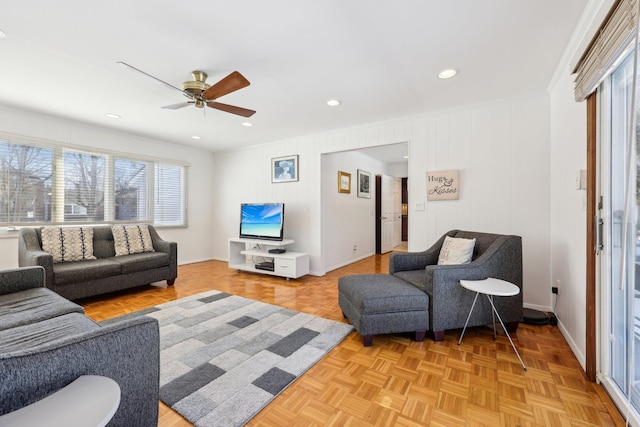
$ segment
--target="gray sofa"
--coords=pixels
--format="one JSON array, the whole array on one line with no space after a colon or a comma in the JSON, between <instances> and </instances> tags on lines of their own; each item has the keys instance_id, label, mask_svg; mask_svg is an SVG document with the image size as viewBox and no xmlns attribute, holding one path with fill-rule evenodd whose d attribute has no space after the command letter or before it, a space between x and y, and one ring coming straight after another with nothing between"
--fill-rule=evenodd
<instances>
[{"instance_id":1,"label":"gray sofa","mask_svg":"<svg viewBox=\"0 0 640 427\"><path fill-rule=\"evenodd\" d=\"M93 253L98 259L83 261L54 263L52 255L42 250L41 228L22 228L19 233L19 267L42 266L46 272L46 287L67 298L74 300L166 280L169 285L173 285L177 275L177 244L160 238L154 227L148 226L155 252L140 253L116 257L111 226L95 226L93 230Z\"/></svg>"},{"instance_id":2,"label":"gray sofa","mask_svg":"<svg viewBox=\"0 0 640 427\"><path fill-rule=\"evenodd\" d=\"M83 375L99 375L113 379L121 389L121 403L108 426L156 426L158 421L159 375L159 330L157 320L145 316L120 320L114 320L97 323L86 317L82 307L69 301L44 287L45 271L41 266L0 271L0 379L0 416L32 404L66 386Z\"/></svg>"},{"instance_id":3,"label":"gray sofa","mask_svg":"<svg viewBox=\"0 0 640 427\"><path fill-rule=\"evenodd\" d=\"M510 282L520 287L520 294L510 297L496 297L494 301L498 312L510 331L515 331L523 318L523 294L522 242L520 236L492 234L468 231L452 230L443 235L434 245L425 251L412 253L391 253L389 260L389 274L401 279L426 292L429 297L429 326L434 335L435 340L443 340L445 330L463 328L476 294L460 286L460 280L480 280L492 277ZM476 238L472 260L469 264L447 265L437 265L440 250L446 236L469 239ZM486 298L478 298L468 326L480 326L492 323L492 309Z\"/></svg>"}]
</instances>

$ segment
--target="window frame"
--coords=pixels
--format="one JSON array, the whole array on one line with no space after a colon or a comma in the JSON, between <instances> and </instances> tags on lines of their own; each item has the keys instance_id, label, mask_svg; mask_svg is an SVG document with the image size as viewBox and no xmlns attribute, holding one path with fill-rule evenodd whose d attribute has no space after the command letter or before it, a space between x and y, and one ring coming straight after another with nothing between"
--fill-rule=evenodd
<instances>
[{"instance_id":1,"label":"window frame","mask_svg":"<svg viewBox=\"0 0 640 427\"><path fill-rule=\"evenodd\" d=\"M188 228L188 178L189 163L168 159L156 157L70 144L63 144L47 140L0 132L0 143L12 144L52 150L53 154L51 169L52 173L51 182L51 221L5 222L0 222L0 227L14 229L22 227L103 224L143 223L151 224L158 228ZM104 209L104 216L102 220L80 221L64 221L65 199L65 188L64 155L70 152L102 157L104 161L104 173L102 190L104 194L102 205ZM116 159L146 163L146 219L116 220L116 202L115 167ZM155 222L155 193L154 172L158 164L165 164L180 168L182 180L178 195L181 203L180 223L167 224L167 222Z\"/></svg>"}]
</instances>

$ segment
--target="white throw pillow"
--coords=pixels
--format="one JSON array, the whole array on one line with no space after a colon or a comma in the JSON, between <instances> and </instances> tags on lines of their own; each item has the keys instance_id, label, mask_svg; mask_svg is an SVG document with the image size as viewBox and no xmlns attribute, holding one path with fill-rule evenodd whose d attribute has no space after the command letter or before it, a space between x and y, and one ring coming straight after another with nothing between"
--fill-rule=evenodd
<instances>
[{"instance_id":1,"label":"white throw pillow","mask_svg":"<svg viewBox=\"0 0 640 427\"><path fill-rule=\"evenodd\" d=\"M439 254L438 265L467 264L471 262L472 257L475 245L476 239L453 238L448 236L445 239Z\"/></svg>"},{"instance_id":2,"label":"white throw pillow","mask_svg":"<svg viewBox=\"0 0 640 427\"><path fill-rule=\"evenodd\" d=\"M129 225L125 226L112 226L112 232L114 240L115 255L120 256L139 253L150 252L154 252L153 246L148 227L147 225Z\"/></svg>"},{"instance_id":3,"label":"white throw pillow","mask_svg":"<svg viewBox=\"0 0 640 427\"><path fill-rule=\"evenodd\" d=\"M43 250L53 255L53 263L93 260L97 259L93 254L93 228L89 227L44 227L41 232L42 246Z\"/></svg>"}]
</instances>

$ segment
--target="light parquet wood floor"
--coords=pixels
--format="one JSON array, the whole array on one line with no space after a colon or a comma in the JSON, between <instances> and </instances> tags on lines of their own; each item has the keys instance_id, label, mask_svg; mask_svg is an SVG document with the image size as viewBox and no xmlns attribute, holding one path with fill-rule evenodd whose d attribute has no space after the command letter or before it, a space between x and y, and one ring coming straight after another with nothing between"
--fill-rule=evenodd
<instances>
[{"instance_id":1,"label":"light parquet wood floor","mask_svg":"<svg viewBox=\"0 0 640 427\"><path fill-rule=\"evenodd\" d=\"M510 426L624 426L623 419L601 387L588 381L567 343L556 327L521 325L513 338L529 370L523 370L506 337L500 334L495 342L490 328L472 328L466 333L461 345L456 345L460 331L447 331L444 342L435 342L429 338L420 344L403 335L376 336L372 347L364 348L360 338L355 331L250 421L249 426ZM173 287L159 284L81 301L88 315L95 320L102 320L208 290L215 289L346 323L337 304L337 281L343 274L387 273L388 256L376 255L318 277L307 276L293 281L258 274L240 273L228 268L226 263L215 261L180 266L178 279ZM160 402L160 426L191 426L189 422Z\"/></svg>"}]
</instances>

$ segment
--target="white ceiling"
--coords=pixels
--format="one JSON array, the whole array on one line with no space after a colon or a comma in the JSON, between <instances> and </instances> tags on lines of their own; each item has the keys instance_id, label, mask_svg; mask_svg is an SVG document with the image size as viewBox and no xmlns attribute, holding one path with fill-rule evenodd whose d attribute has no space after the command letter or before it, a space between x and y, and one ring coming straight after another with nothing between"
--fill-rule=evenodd
<instances>
[{"instance_id":1,"label":"white ceiling","mask_svg":"<svg viewBox=\"0 0 640 427\"><path fill-rule=\"evenodd\" d=\"M197 0L186 2L163 0L116 0L100 2L73 0L2 0L0 28L7 35L0 40L0 104L55 115L172 142L216 151L280 140L372 122L502 98L544 92L588 0L319 0L247 0L243 1ZM213 109L197 109L192 106L178 110L166 110L159 107L187 100L180 93L116 64L123 61L179 88L195 69L206 71L210 85L237 69L252 85L220 98L220 102L256 110L251 128L240 126L247 119ZM448 81L435 77L441 69L453 67L461 73ZM342 100L342 106L330 108L324 103L333 97ZM105 113L121 114L121 120L107 119Z\"/></svg>"}]
</instances>

